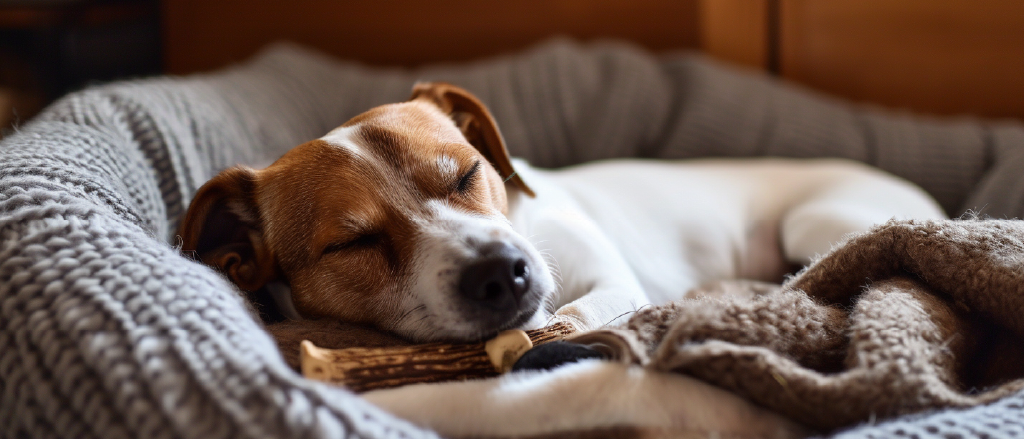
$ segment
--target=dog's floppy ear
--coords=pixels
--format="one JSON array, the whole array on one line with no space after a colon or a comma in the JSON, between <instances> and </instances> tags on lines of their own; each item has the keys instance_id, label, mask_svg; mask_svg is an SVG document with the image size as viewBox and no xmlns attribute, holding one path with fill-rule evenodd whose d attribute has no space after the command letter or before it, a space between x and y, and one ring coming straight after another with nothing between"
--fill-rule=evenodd
<instances>
[{"instance_id":1,"label":"dog's floppy ear","mask_svg":"<svg viewBox=\"0 0 1024 439\"><path fill-rule=\"evenodd\" d=\"M425 99L433 103L450 115L469 142L489 160L503 178L511 182L526 194L532 197L534 193L514 170L504 141L494 119L484 104L466 90L450 84L438 82L415 83L411 99Z\"/></svg>"},{"instance_id":2,"label":"dog's floppy ear","mask_svg":"<svg viewBox=\"0 0 1024 439\"><path fill-rule=\"evenodd\" d=\"M239 166L223 171L200 188L191 202L179 229L184 253L193 252L203 263L218 269L243 290L254 292L278 277L277 268L270 251L266 248L260 225L259 212L255 202L256 170Z\"/></svg>"}]
</instances>

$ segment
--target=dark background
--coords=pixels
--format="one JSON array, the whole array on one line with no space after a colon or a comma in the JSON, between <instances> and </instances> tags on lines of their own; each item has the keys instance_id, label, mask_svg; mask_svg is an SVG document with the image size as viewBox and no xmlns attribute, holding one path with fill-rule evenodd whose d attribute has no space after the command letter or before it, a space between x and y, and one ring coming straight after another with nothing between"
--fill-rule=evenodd
<instances>
[{"instance_id":1,"label":"dark background","mask_svg":"<svg viewBox=\"0 0 1024 439\"><path fill-rule=\"evenodd\" d=\"M31 117L47 103L69 91L91 84L119 78L157 74L163 72L160 5L156 0L130 1L126 0L88 1L8 1L0 0L0 126L7 127Z\"/></svg>"}]
</instances>

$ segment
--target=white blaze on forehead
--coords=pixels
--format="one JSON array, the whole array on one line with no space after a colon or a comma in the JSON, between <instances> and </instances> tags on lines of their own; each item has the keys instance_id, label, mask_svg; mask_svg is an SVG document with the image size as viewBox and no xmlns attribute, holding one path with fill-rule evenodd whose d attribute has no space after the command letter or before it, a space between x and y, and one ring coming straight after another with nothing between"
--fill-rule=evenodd
<instances>
[{"instance_id":1,"label":"white blaze on forehead","mask_svg":"<svg viewBox=\"0 0 1024 439\"><path fill-rule=\"evenodd\" d=\"M456 175L458 171L458 164L455 159L448 155L442 154L436 159L436 163L438 168L443 175Z\"/></svg>"},{"instance_id":2,"label":"white blaze on forehead","mask_svg":"<svg viewBox=\"0 0 1024 439\"><path fill-rule=\"evenodd\" d=\"M320 139L333 146L344 148L357 155L364 155L365 151L358 143L353 140L353 136L358 128L357 124L352 126L340 127L336 128L328 133Z\"/></svg>"}]
</instances>

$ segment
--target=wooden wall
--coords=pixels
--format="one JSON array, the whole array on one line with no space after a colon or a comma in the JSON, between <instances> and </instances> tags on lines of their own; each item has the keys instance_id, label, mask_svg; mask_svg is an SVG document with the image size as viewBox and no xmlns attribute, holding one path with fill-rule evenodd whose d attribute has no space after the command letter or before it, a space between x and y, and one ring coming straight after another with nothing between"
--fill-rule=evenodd
<instances>
[{"instance_id":1,"label":"wooden wall","mask_svg":"<svg viewBox=\"0 0 1024 439\"><path fill-rule=\"evenodd\" d=\"M759 70L769 70L772 64L774 23L772 14L774 3L768 0L702 0L699 6L700 47L706 52L719 59Z\"/></svg>"},{"instance_id":2,"label":"wooden wall","mask_svg":"<svg viewBox=\"0 0 1024 439\"><path fill-rule=\"evenodd\" d=\"M349 0L164 0L166 66L171 73L185 73L209 69L244 59L268 42L283 38L319 48L335 55L375 64L412 65L436 61L457 61L519 49L554 34L586 38L623 38L655 50L699 48L717 58L800 82L816 89L855 100L937 114L968 114L1024 118L1024 0L435 0Z\"/></svg>"},{"instance_id":3,"label":"wooden wall","mask_svg":"<svg viewBox=\"0 0 1024 439\"><path fill-rule=\"evenodd\" d=\"M402 0L164 0L166 66L171 73L186 73L210 69L248 57L265 44L280 39L286 39L318 48L339 57L361 60L372 64L409 65L440 61L457 61L519 49L553 35L568 35L579 38L620 38L633 41L655 50L698 46L697 0Z\"/></svg>"},{"instance_id":4,"label":"wooden wall","mask_svg":"<svg viewBox=\"0 0 1024 439\"><path fill-rule=\"evenodd\" d=\"M941 114L970 113L991 116L1013 116L1024 119L1024 0L781 0L779 15L780 23L779 74L822 90L859 100Z\"/></svg>"}]
</instances>

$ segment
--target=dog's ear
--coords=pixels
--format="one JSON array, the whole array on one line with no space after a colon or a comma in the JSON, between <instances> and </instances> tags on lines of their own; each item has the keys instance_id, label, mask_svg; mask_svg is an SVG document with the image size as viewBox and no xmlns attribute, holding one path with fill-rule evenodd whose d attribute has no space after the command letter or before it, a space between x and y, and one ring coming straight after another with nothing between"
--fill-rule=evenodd
<instances>
[{"instance_id":1,"label":"dog's ear","mask_svg":"<svg viewBox=\"0 0 1024 439\"><path fill-rule=\"evenodd\" d=\"M534 193L514 170L504 141L496 122L485 105L469 92L459 87L450 84L438 82L425 82L414 84L411 100L424 99L438 106L451 117L469 142L488 159L498 171L500 176L513 184L532 198Z\"/></svg>"},{"instance_id":2,"label":"dog's ear","mask_svg":"<svg viewBox=\"0 0 1024 439\"><path fill-rule=\"evenodd\" d=\"M271 252L267 249L262 234L259 211L254 196L256 185L256 170L239 166L225 170L205 184L198 190L187 211L179 229L184 253L194 252L200 261L221 271L241 289L252 292L257 290L278 277L278 270Z\"/></svg>"}]
</instances>

